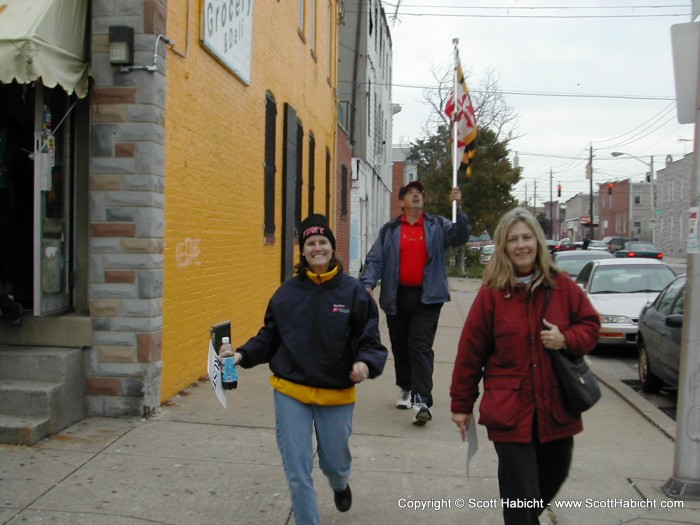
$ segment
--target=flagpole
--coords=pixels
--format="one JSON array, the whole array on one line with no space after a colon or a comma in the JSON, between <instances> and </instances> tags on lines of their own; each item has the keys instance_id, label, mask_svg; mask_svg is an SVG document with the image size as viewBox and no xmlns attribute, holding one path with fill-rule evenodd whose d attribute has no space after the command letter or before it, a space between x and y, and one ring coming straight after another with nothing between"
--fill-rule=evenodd
<instances>
[{"instance_id":1,"label":"flagpole","mask_svg":"<svg viewBox=\"0 0 700 525\"><path fill-rule=\"evenodd\" d=\"M453 161L453 181L452 188L457 187L458 183L458 173L459 161L457 123L458 123L457 112L457 87L459 79L457 79L459 62L458 46L459 40L458 38L453 38L454 50L454 63L453 86L453 101L455 109L452 115L452 125L453 149L452 153ZM457 201L452 200L452 222L456 224L457 216Z\"/></svg>"}]
</instances>

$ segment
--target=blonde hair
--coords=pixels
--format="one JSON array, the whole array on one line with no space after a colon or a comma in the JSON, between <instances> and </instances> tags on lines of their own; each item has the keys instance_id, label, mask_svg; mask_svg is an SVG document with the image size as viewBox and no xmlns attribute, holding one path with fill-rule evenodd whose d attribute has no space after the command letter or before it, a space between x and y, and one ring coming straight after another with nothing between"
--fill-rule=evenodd
<instances>
[{"instance_id":1,"label":"blonde hair","mask_svg":"<svg viewBox=\"0 0 700 525\"><path fill-rule=\"evenodd\" d=\"M514 267L505 250L508 233L515 224L522 222L532 231L536 238L538 246L534 266L534 276L533 283L543 280L549 287L554 287L557 269L553 262L548 250L544 233L540 225L530 211L521 207L517 207L504 214L499 223L493 236L495 245L494 253L486 267L483 277L483 285L509 292L513 290L517 282Z\"/></svg>"}]
</instances>

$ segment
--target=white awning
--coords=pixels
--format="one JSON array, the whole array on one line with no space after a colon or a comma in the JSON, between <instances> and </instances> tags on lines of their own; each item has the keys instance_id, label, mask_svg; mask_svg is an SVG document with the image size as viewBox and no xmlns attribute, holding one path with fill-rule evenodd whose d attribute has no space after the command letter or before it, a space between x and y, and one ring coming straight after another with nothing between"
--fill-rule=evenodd
<instances>
[{"instance_id":1,"label":"white awning","mask_svg":"<svg viewBox=\"0 0 700 525\"><path fill-rule=\"evenodd\" d=\"M89 66L85 60L85 39L87 8L88 0L0 0L0 82L10 83L14 80L20 83L29 83L40 79L43 85L51 88L59 85L69 94L75 92L79 98L85 97L88 89Z\"/></svg>"}]
</instances>

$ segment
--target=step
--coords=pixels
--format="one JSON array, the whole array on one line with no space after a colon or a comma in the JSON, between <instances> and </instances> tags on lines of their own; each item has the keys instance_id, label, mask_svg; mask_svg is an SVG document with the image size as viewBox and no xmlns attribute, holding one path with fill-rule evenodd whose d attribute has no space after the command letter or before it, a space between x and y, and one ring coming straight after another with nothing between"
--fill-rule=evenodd
<instances>
[{"instance_id":1,"label":"step","mask_svg":"<svg viewBox=\"0 0 700 525\"><path fill-rule=\"evenodd\" d=\"M40 381L69 382L73 380L71 376L75 370L84 370L82 350L75 348L66 348L26 347L6 346L0 348L0 379L23 379Z\"/></svg>"},{"instance_id":2,"label":"step","mask_svg":"<svg viewBox=\"0 0 700 525\"><path fill-rule=\"evenodd\" d=\"M26 417L3 414L0 413L0 443L4 444L21 445L29 446L34 444L45 437L48 433L49 422L48 418L34 417Z\"/></svg>"},{"instance_id":3,"label":"step","mask_svg":"<svg viewBox=\"0 0 700 525\"><path fill-rule=\"evenodd\" d=\"M59 407L62 384L58 383L34 381L0 379L0 413L17 416L40 417L48 418Z\"/></svg>"}]
</instances>

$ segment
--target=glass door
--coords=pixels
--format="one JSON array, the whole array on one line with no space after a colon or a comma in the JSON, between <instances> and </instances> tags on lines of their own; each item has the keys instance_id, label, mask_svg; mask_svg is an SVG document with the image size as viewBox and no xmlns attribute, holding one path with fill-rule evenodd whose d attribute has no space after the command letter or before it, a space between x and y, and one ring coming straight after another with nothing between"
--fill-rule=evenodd
<instances>
[{"instance_id":1,"label":"glass door","mask_svg":"<svg viewBox=\"0 0 700 525\"><path fill-rule=\"evenodd\" d=\"M70 137L69 98L61 88L49 89L36 82L34 140L34 186L33 283L33 314L40 315L59 313L67 310L70 305L70 257L71 223L70 218L71 172Z\"/></svg>"}]
</instances>

